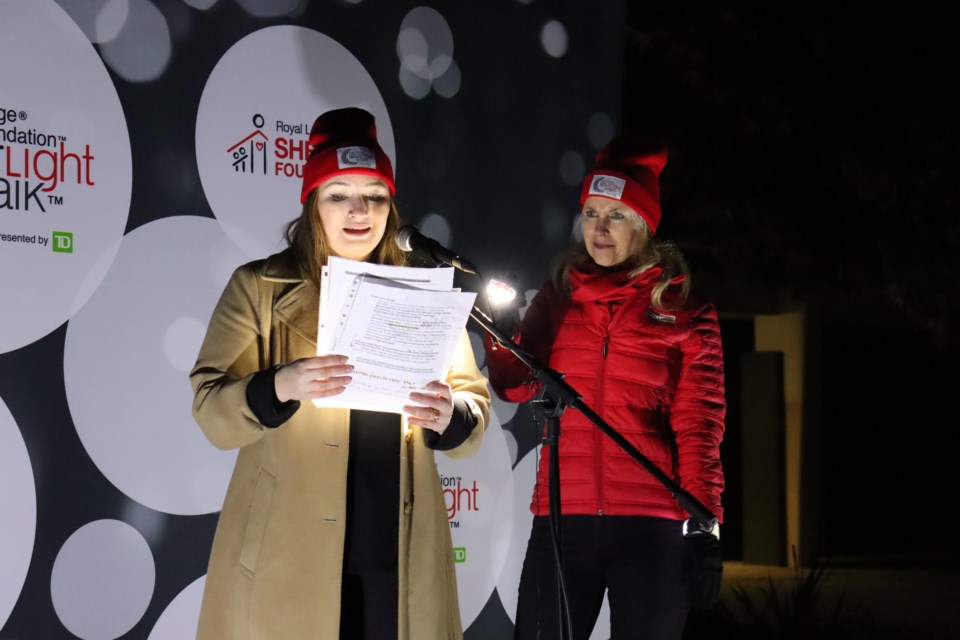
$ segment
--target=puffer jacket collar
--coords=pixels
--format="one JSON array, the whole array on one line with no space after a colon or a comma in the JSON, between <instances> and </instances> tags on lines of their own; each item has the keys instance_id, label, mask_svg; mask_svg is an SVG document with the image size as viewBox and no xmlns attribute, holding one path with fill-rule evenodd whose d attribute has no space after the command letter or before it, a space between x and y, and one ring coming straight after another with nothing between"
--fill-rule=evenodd
<instances>
[{"instance_id":1,"label":"puffer jacket collar","mask_svg":"<svg viewBox=\"0 0 960 640\"><path fill-rule=\"evenodd\" d=\"M652 286L662 274L662 268L658 266L652 267L635 277L630 278L630 269L607 269L591 263L572 269L568 273L571 288L570 295L571 299L580 303L592 302L605 303L621 301L630 297L635 294L637 290Z\"/></svg>"}]
</instances>

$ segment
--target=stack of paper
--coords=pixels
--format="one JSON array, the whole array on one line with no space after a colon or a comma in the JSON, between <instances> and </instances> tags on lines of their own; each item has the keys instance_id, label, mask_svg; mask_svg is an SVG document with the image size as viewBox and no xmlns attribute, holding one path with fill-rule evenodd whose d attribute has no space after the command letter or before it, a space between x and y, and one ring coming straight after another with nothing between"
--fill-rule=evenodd
<instances>
[{"instance_id":1,"label":"stack of paper","mask_svg":"<svg viewBox=\"0 0 960 640\"><path fill-rule=\"evenodd\" d=\"M445 379L476 297L475 293L462 292L453 288L453 267L429 268L388 266L331 257L321 273L318 337L318 355L333 353L347 356L349 364L354 365L353 380L341 395L313 401L317 407L344 407L402 413L403 405L410 404L409 395L411 391L423 390L429 381Z\"/></svg>"}]
</instances>

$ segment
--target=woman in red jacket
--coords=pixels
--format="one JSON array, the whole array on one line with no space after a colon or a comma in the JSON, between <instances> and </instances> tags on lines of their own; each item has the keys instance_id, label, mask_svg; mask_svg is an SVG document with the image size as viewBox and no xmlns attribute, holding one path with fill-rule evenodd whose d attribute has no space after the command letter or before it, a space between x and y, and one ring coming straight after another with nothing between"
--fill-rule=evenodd
<instances>
[{"instance_id":1,"label":"woman in red jacket","mask_svg":"<svg viewBox=\"0 0 960 640\"><path fill-rule=\"evenodd\" d=\"M667 160L666 148L649 148L631 136L620 136L600 152L582 187L577 246L557 263L553 277L534 298L518 330L502 326L526 352L561 375L582 396L583 401L669 477L721 520L723 477L719 456L725 409L722 351L716 308L691 294L688 267L673 245L653 239L660 218L659 175ZM579 412L571 409L562 413L559 443L563 579L573 638L589 638L607 590L612 638L681 639L694 588L690 571L692 551L701 569L708 566L708 600L715 597L720 578L719 527L687 534L689 514L679 507L671 492ZM559 638L557 595L555 560L549 524L549 446L544 446L531 505L534 521L521 576L516 624L516 638ZM486 343L490 384L503 400L525 403L542 390L527 366L510 352L488 339Z\"/></svg>"}]
</instances>

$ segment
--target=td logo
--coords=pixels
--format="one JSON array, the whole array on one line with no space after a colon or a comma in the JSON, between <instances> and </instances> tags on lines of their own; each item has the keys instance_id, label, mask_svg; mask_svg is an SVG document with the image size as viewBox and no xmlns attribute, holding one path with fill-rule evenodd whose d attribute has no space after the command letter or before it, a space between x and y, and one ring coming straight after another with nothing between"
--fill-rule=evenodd
<instances>
[{"instance_id":1,"label":"td logo","mask_svg":"<svg viewBox=\"0 0 960 640\"><path fill-rule=\"evenodd\" d=\"M464 563L466 560L466 547L454 547L453 549L454 563Z\"/></svg>"},{"instance_id":2,"label":"td logo","mask_svg":"<svg viewBox=\"0 0 960 640\"><path fill-rule=\"evenodd\" d=\"M52 249L54 252L73 253L73 232L52 231Z\"/></svg>"}]
</instances>

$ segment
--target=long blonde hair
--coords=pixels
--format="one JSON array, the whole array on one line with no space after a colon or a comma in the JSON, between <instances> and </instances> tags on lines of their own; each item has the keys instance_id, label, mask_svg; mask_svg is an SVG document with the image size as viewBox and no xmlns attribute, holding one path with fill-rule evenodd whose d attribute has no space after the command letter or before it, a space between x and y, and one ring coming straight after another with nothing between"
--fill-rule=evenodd
<instances>
[{"instance_id":1,"label":"long blonde hair","mask_svg":"<svg viewBox=\"0 0 960 640\"><path fill-rule=\"evenodd\" d=\"M651 295L651 305L658 310L668 310L682 305L689 295L691 286L689 268L679 248L673 242L656 239L651 236L649 226L636 212L631 211L635 222L637 232L634 237L632 251L622 266L630 269L629 277L634 278L651 268L659 265L664 271L653 288ZM582 212L577 218L573 229L574 245L554 262L552 269L552 281L555 289L567 297L570 292L569 274L570 270L591 263L592 259L587 250L582 233ZM681 275L686 277L676 287L676 297L668 307L664 301L663 297L673 279Z\"/></svg>"},{"instance_id":2,"label":"long blonde hair","mask_svg":"<svg viewBox=\"0 0 960 640\"><path fill-rule=\"evenodd\" d=\"M294 255L302 276L319 286L320 270L333 253L329 248L318 210L318 189L314 189L307 197L299 217L289 222L285 227L284 236ZM399 248L395 239L402 222L395 199L391 197L390 208L383 236L373 252L369 261L377 264L396 265L407 265L406 253Z\"/></svg>"}]
</instances>

